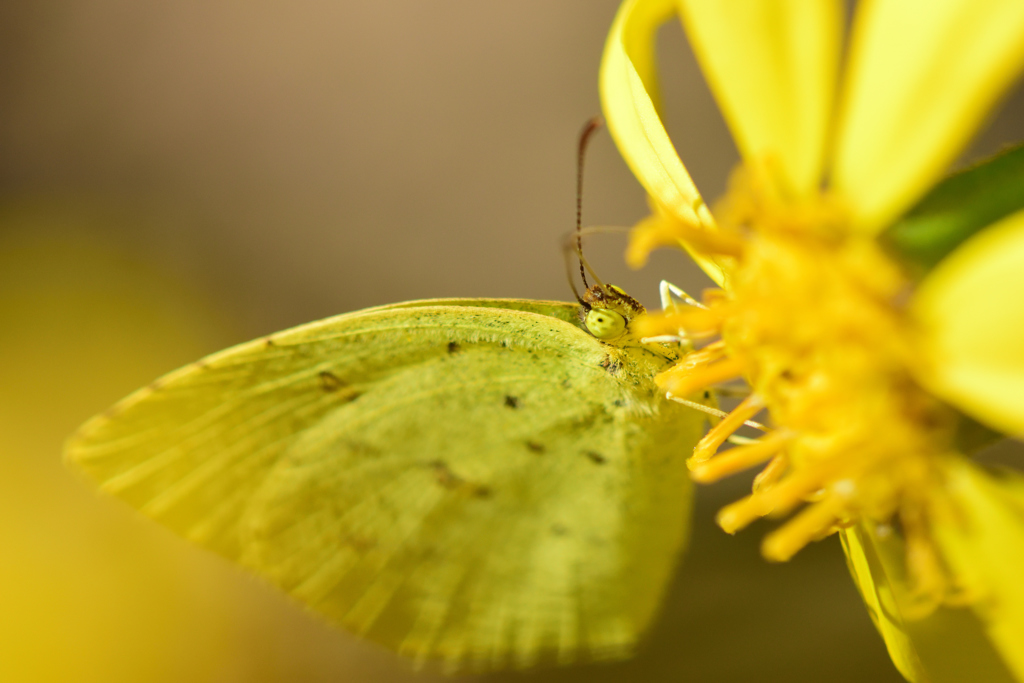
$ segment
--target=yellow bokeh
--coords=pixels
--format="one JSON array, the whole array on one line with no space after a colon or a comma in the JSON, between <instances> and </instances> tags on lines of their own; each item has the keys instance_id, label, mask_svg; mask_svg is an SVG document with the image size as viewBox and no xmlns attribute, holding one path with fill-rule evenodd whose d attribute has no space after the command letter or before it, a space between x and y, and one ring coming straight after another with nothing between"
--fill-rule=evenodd
<instances>
[{"instance_id":1,"label":"yellow bokeh","mask_svg":"<svg viewBox=\"0 0 1024 683\"><path fill-rule=\"evenodd\" d=\"M3 544L0 566L0 682L287 681L305 652L283 632L330 639L343 659L353 650L350 666L354 677L372 681L374 651L318 623L234 567L187 544L111 498L101 497L90 482L61 463L63 439L86 417L159 374L239 339L230 319L181 278L97 237L85 218L94 212L80 206L57 209L40 204L0 208L0 359L0 538Z\"/></svg>"},{"instance_id":2,"label":"yellow bokeh","mask_svg":"<svg viewBox=\"0 0 1024 683\"><path fill-rule=\"evenodd\" d=\"M64 436L97 405L121 394L139 380L223 342L230 335L207 304L181 284L138 261L78 232L58 215L8 208L2 219L5 237L0 244L0 356L5 360L0 380L0 518L4 560L0 565L0 600L5 618L0 622L0 681L42 681L181 680L195 663L167 657L166 651L188 647L197 658L213 661L226 673L237 666L230 653L232 595L216 574L203 573L204 559L184 550L166 534L149 526L111 501L101 500L62 466L59 455Z\"/></svg>"}]
</instances>

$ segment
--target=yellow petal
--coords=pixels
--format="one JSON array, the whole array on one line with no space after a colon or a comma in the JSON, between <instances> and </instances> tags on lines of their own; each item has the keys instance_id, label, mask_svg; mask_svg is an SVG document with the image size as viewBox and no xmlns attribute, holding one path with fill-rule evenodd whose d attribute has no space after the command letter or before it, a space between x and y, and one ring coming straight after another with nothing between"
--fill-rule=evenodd
<instances>
[{"instance_id":1,"label":"yellow petal","mask_svg":"<svg viewBox=\"0 0 1024 683\"><path fill-rule=\"evenodd\" d=\"M661 121L658 111L658 92L655 62L655 40L658 27L675 14L674 0L626 0L620 8L606 43L600 71L600 91L603 111L610 132L626 162L648 193L656 215L663 221L671 220L685 226L716 230L713 217L680 159ZM718 285L725 283L722 267L711 259L697 253L684 242L679 242ZM642 264L650 245L640 244L632 248L632 262Z\"/></svg>"},{"instance_id":2,"label":"yellow petal","mask_svg":"<svg viewBox=\"0 0 1024 683\"><path fill-rule=\"evenodd\" d=\"M832 109L841 45L843 5L836 0L809 2L802 0L741 0L725 3L696 0L679 0L680 12L693 49L744 158L771 159L786 190L803 196L818 189L821 178L828 124Z\"/></svg>"},{"instance_id":3,"label":"yellow petal","mask_svg":"<svg viewBox=\"0 0 1024 683\"><path fill-rule=\"evenodd\" d=\"M655 41L657 28L675 14L674 0L627 0L620 8L606 43L600 71L600 91L603 111L611 134L628 165L655 202L685 223L697 225L711 221L710 214L671 142L659 116L656 105L658 94L655 66Z\"/></svg>"},{"instance_id":4,"label":"yellow petal","mask_svg":"<svg viewBox=\"0 0 1024 683\"><path fill-rule=\"evenodd\" d=\"M913 683L927 680L918 655L906 631L903 618L893 590L897 578L888 576L892 569L891 557L886 557L887 547L880 542L873 530L873 524L863 522L855 526L841 531L840 535L851 575L864 600L871 618L882 637L895 666L904 677ZM883 563L883 558L891 560Z\"/></svg>"},{"instance_id":5,"label":"yellow petal","mask_svg":"<svg viewBox=\"0 0 1024 683\"><path fill-rule=\"evenodd\" d=\"M1024 68L1024 3L1019 0L865 0L858 4L841 110L832 177L833 185L849 199L857 223L862 230L875 231L890 223L935 182L966 145L995 103Z\"/></svg>"},{"instance_id":6,"label":"yellow petal","mask_svg":"<svg viewBox=\"0 0 1024 683\"><path fill-rule=\"evenodd\" d=\"M981 422L1009 434L1024 435L1024 295L1024 210L1000 221L972 237L929 273L912 300L912 311L921 324L924 335L922 341L927 362L918 373L918 380L932 391Z\"/></svg>"},{"instance_id":7,"label":"yellow petal","mask_svg":"<svg viewBox=\"0 0 1024 683\"><path fill-rule=\"evenodd\" d=\"M933 524L933 532L946 561L971 598L974 609L985 624L989 638L1018 679L1024 680L1024 583L1021 579L1024 562L1024 481L1019 474L1007 473L1003 480L989 475L965 459L956 459L947 469L946 491L953 504L951 515Z\"/></svg>"},{"instance_id":8,"label":"yellow petal","mask_svg":"<svg viewBox=\"0 0 1024 683\"><path fill-rule=\"evenodd\" d=\"M852 576L865 601L869 613L883 638L895 666L906 679L915 683L962 683L966 681L984 681L988 683L1013 683L1016 679L1007 669L1006 663L993 646L984 623L968 608L942 607L923 617L913 618L914 605L905 576L905 548L902 540L894 530L867 522L863 522L840 532ZM885 535L878 532L879 528L887 530Z\"/></svg>"}]
</instances>

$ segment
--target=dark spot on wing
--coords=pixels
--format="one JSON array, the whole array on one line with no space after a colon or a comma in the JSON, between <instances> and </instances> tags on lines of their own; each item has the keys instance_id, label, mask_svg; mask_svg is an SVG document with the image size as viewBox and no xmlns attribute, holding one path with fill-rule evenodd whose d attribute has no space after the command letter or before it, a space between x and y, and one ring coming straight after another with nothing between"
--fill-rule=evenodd
<instances>
[{"instance_id":1,"label":"dark spot on wing","mask_svg":"<svg viewBox=\"0 0 1024 683\"><path fill-rule=\"evenodd\" d=\"M362 394L348 385L349 384L329 371L320 371L319 378L321 388L324 392L336 395L338 401L345 403L353 402Z\"/></svg>"},{"instance_id":2,"label":"dark spot on wing","mask_svg":"<svg viewBox=\"0 0 1024 683\"><path fill-rule=\"evenodd\" d=\"M625 403L622 399L614 399L613 404L617 407L622 407L626 404Z\"/></svg>"},{"instance_id":3,"label":"dark spot on wing","mask_svg":"<svg viewBox=\"0 0 1024 683\"><path fill-rule=\"evenodd\" d=\"M508 394L505 398L504 405L509 408L514 409L519 408L520 404L519 398Z\"/></svg>"},{"instance_id":4,"label":"dark spot on wing","mask_svg":"<svg viewBox=\"0 0 1024 683\"><path fill-rule=\"evenodd\" d=\"M461 346L458 342L452 341L448 343L447 348L449 354L453 354L458 352L461 350Z\"/></svg>"},{"instance_id":5,"label":"dark spot on wing","mask_svg":"<svg viewBox=\"0 0 1024 683\"><path fill-rule=\"evenodd\" d=\"M361 457L379 457L383 452L377 447L365 442L353 440L345 441L345 444L350 452Z\"/></svg>"},{"instance_id":6,"label":"dark spot on wing","mask_svg":"<svg viewBox=\"0 0 1024 683\"><path fill-rule=\"evenodd\" d=\"M453 491L460 491L475 498L483 499L490 498L493 494L493 489L485 485L465 480L457 474L442 460L437 460L426 463L433 472L435 480L442 488Z\"/></svg>"},{"instance_id":7,"label":"dark spot on wing","mask_svg":"<svg viewBox=\"0 0 1024 683\"><path fill-rule=\"evenodd\" d=\"M509 347L509 343L508 340L502 340L500 343L500 344L503 348L507 348Z\"/></svg>"},{"instance_id":8,"label":"dark spot on wing","mask_svg":"<svg viewBox=\"0 0 1024 683\"><path fill-rule=\"evenodd\" d=\"M617 373L620 369L620 365L617 361L613 361L610 356L606 355L600 363L600 366L605 369L608 373L613 375Z\"/></svg>"},{"instance_id":9,"label":"dark spot on wing","mask_svg":"<svg viewBox=\"0 0 1024 683\"><path fill-rule=\"evenodd\" d=\"M566 536L569 532L568 528L563 525L559 523L554 523L550 529L552 534L556 536Z\"/></svg>"},{"instance_id":10,"label":"dark spot on wing","mask_svg":"<svg viewBox=\"0 0 1024 683\"><path fill-rule=\"evenodd\" d=\"M709 390L705 390L703 395L705 399L710 399L711 397L711 391Z\"/></svg>"},{"instance_id":11,"label":"dark spot on wing","mask_svg":"<svg viewBox=\"0 0 1024 683\"><path fill-rule=\"evenodd\" d=\"M537 442L531 441L527 441L526 445L528 449L535 453L542 453L546 451L546 447L542 444Z\"/></svg>"},{"instance_id":12,"label":"dark spot on wing","mask_svg":"<svg viewBox=\"0 0 1024 683\"><path fill-rule=\"evenodd\" d=\"M358 552L363 553L377 546L377 541L367 536L352 534L354 535L348 535L342 538L342 544L353 548Z\"/></svg>"},{"instance_id":13,"label":"dark spot on wing","mask_svg":"<svg viewBox=\"0 0 1024 683\"><path fill-rule=\"evenodd\" d=\"M451 489L458 488L464 481L455 474L445 462L440 460L428 462L427 466L432 469L437 483L444 488Z\"/></svg>"},{"instance_id":14,"label":"dark spot on wing","mask_svg":"<svg viewBox=\"0 0 1024 683\"><path fill-rule=\"evenodd\" d=\"M319 374L320 383L323 390L327 392L335 392L347 386L346 383L330 371L321 371Z\"/></svg>"},{"instance_id":15,"label":"dark spot on wing","mask_svg":"<svg viewBox=\"0 0 1024 683\"><path fill-rule=\"evenodd\" d=\"M601 465L605 464L607 462L607 458L601 454L594 451L588 451L584 453L590 460L596 464Z\"/></svg>"},{"instance_id":16,"label":"dark spot on wing","mask_svg":"<svg viewBox=\"0 0 1024 683\"><path fill-rule=\"evenodd\" d=\"M270 337L264 337L264 342L267 347L271 347L275 346L275 344L274 340Z\"/></svg>"}]
</instances>

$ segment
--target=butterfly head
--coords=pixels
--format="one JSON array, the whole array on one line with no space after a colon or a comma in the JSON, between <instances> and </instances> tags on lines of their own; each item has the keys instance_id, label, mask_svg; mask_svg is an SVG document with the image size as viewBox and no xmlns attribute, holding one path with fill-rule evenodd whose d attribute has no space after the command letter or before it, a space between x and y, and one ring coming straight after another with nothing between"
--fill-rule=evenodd
<instances>
[{"instance_id":1,"label":"butterfly head","mask_svg":"<svg viewBox=\"0 0 1024 683\"><path fill-rule=\"evenodd\" d=\"M644 307L620 288L613 285L595 285L587 289L582 299L582 306L580 310L581 319L589 332L599 339L606 341L613 340L625 334L631 321L645 312Z\"/></svg>"}]
</instances>

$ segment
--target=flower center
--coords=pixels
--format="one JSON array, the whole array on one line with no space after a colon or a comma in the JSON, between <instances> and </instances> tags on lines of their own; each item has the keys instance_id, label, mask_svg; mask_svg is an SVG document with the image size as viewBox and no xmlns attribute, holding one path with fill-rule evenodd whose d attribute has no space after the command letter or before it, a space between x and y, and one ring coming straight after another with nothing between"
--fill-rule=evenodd
<instances>
[{"instance_id":1,"label":"flower center","mask_svg":"<svg viewBox=\"0 0 1024 683\"><path fill-rule=\"evenodd\" d=\"M718 521L727 532L733 533L760 517L784 515L804 507L765 539L762 549L768 560L786 561L808 543L862 518L886 524L896 516L907 543L908 570L921 590L934 594L945 591L944 575L927 533L928 495L939 476L938 459L953 449L950 410L919 387L909 372L915 361L915 328L904 307L910 284L873 238L858 235L847 229L841 206L826 194L796 206L783 200L753 171L741 168L715 213L728 249L711 256L728 257L727 289L705 292L705 309L682 310L659 318L659 330L683 330L696 338L716 338L658 377L659 385L672 395L684 395L730 379L744 377L753 391L698 444L689 463L695 480L709 482L762 463L767 463L755 480L753 494L720 510ZM736 429L766 407L775 427L760 439L717 452Z\"/></svg>"}]
</instances>

